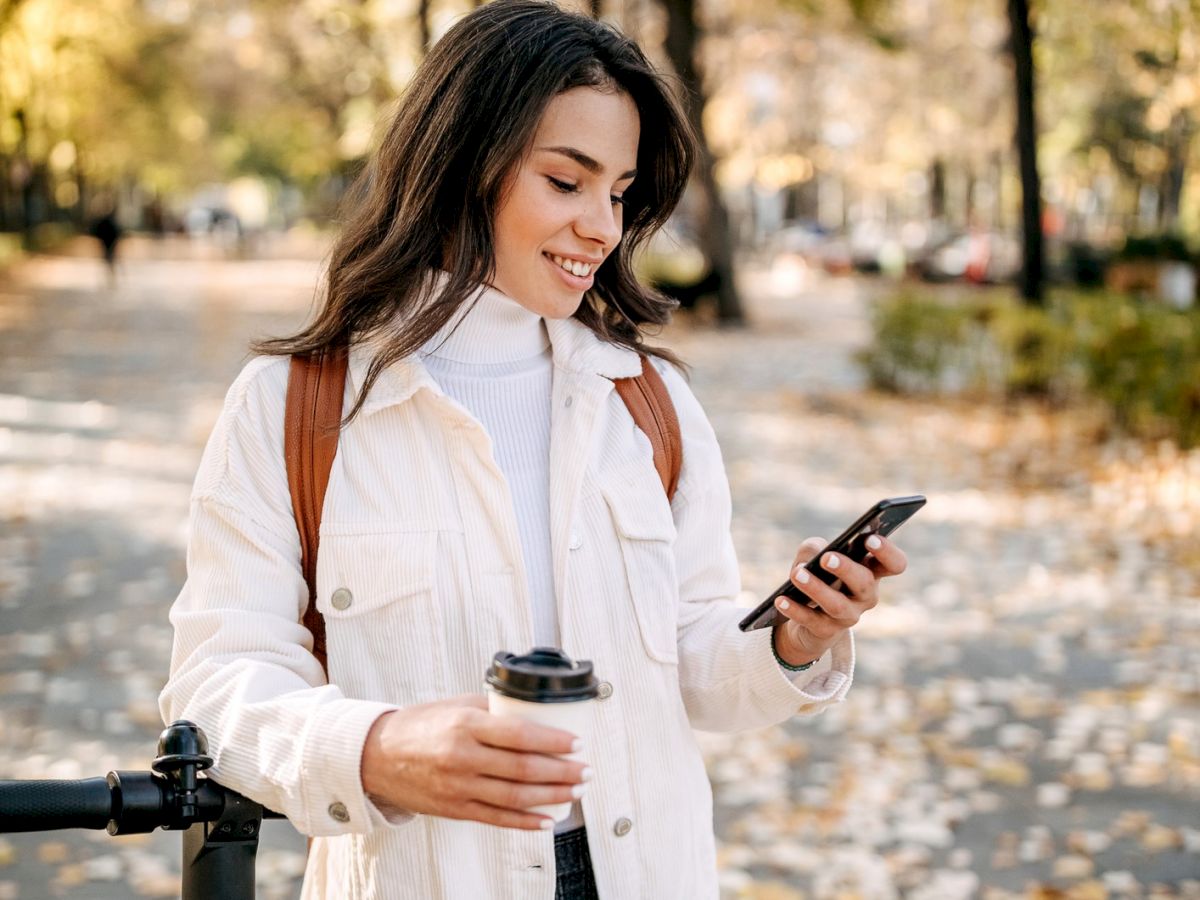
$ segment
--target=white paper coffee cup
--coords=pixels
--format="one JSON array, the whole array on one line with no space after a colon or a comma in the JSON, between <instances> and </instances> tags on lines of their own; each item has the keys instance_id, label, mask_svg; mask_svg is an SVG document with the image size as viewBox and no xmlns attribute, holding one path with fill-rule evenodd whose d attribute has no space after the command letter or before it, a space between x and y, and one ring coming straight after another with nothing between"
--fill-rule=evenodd
<instances>
[{"instance_id":1,"label":"white paper coffee cup","mask_svg":"<svg viewBox=\"0 0 1200 900\"><path fill-rule=\"evenodd\" d=\"M589 744L591 716L598 686L589 660L573 661L557 648L534 648L530 653L519 657L507 652L496 653L486 678L489 711L493 714L512 716L572 733L582 740L586 748ZM533 812L560 821L569 815L573 800L529 808ZM561 755L564 759L583 761L583 752Z\"/></svg>"}]
</instances>

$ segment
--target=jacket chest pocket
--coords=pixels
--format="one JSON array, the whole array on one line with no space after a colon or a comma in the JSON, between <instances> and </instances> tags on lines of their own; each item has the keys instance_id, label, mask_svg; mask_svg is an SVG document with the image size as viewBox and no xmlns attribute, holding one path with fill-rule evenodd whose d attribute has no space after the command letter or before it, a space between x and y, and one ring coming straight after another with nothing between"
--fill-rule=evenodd
<instances>
[{"instance_id":1,"label":"jacket chest pocket","mask_svg":"<svg viewBox=\"0 0 1200 900\"><path fill-rule=\"evenodd\" d=\"M317 607L325 621L330 679L352 697L398 703L424 702L436 698L442 681L441 616L434 597L437 532L405 532L351 533L346 525L322 529L319 552Z\"/></svg>"},{"instance_id":2,"label":"jacket chest pocket","mask_svg":"<svg viewBox=\"0 0 1200 900\"><path fill-rule=\"evenodd\" d=\"M620 549L629 595L648 657L663 663L678 664L677 633L679 590L673 547L676 532L669 505L655 471L647 466L631 466L600 487L610 510Z\"/></svg>"}]
</instances>

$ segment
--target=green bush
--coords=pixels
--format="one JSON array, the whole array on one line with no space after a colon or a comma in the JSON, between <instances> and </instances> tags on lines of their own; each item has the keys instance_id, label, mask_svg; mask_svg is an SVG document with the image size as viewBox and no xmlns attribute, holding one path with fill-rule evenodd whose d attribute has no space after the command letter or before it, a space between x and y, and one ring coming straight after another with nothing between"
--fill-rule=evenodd
<instances>
[{"instance_id":1,"label":"green bush","mask_svg":"<svg viewBox=\"0 0 1200 900\"><path fill-rule=\"evenodd\" d=\"M902 293L878 304L873 310L873 323L877 346L860 357L873 384L886 390L923 392L936 391L942 388L945 374L953 365L961 343L966 335L968 322L961 309L913 294Z\"/></svg>"},{"instance_id":2,"label":"green bush","mask_svg":"<svg viewBox=\"0 0 1200 900\"><path fill-rule=\"evenodd\" d=\"M1072 393L1072 383L1078 367L1073 365L1074 338L1070 321L1059 313L1012 303L997 304L991 320L990 336L995 341L1003 367L1002 384L1007 395L1035 395L1066 400Z\"/></svg>"},{"instance_id":3,"label":"green bush","mask_svg":"<svg viewBox=\"0 0 1200 900\"><path fill-rule=\"evenodd\" d=\"M1188 447L1200 444L1200 316L1194 311L1176 311L1123 298L1113 300L1105 309L1094 310L1079 350L1086 364L1089 389L1108 404L1117 422L1131 432L1150 437L1171 437Z\"/></svg>"},{"instance_id":4,"label":"green bush","mask_svg":"<svg viewBox=\"0 0 1200 900\"><path fill-rule=\"evenodd\" d=\"M1180 311L1120 295L1054 291L1044 309L1025 306L1007 292L938 295L907 288L879 302L873 310L874 344L860 358L873 384L883 389L917 393L963 393L1001 398L1035 394L1064 404L1090 395L1106 403L1116 424L1139 436L1174 439L1187 448L1200 444L1200 309Z\"/></svg>"},{"instance_id":5,"label":"green bush","mask_svg":"<svg viewBox=\"0 0 1200 900\"><path fill-rule=\"evenodd\" d=\"M22 236L18 233L0 232L0 270L21 258L23 254L22 243Z\"/></svg>"}]
</instances>

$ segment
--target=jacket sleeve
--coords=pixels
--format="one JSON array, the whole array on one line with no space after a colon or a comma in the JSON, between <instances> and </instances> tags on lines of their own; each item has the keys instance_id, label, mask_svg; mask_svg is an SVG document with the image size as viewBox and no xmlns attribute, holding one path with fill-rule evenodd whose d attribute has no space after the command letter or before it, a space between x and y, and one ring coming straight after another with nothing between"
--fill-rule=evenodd
<instances>
[{"instance_id":1,"label":"jacket sleeve","mask_svg":"<svg viewBox=\"0 0 1200 900\"><path fill-rule=\"evenodd\" d=\"M175 630L170 674L159 700L163 720L189 719L204 729L215 763L210 773L217 781L287 816L298 830L309 835L335 835L403 823L412 816L380 813L363 792L360 773L362 747L370 727L391 705L348 698L329 683L312 652L312 635L299 621L309 595L299 565L299 538L292 513L283 454L283 417L288 367L287 359L254 359L232 386L203 456L192 494L186 582L169 615Z\"/></svg>"},{"instance_id":2,"label":"jacket sleeve","mask_svg":"<svg viewBox=\"0 0 1200 900\"><path fill-rule=\"evenodd\" d=\"M844 698L853 678L854 644L849 632L809 671L791 676L776 663L771 647L772 629L743 632L736 625L748 611L733 602L740 589L740 576L731 533L731 497L720 449L709 421L685 381L672 366L660 367L679 417L683 442L682 472L672 506L677 532L674 548L681 596L678 629L679 675L682 695L692 726L705 731L731 731L768 726L796 714L813 714ZM782 571L790 560L781 560Z\"/></svg>"}]
</instances>

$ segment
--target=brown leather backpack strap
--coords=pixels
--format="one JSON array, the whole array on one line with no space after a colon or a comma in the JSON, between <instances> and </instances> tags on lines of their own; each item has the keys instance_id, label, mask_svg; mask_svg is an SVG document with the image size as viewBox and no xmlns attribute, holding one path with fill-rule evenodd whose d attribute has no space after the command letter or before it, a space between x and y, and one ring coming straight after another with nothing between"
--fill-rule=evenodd
<instances>
[{"instance_id":1,"label":"brown leather backpack strap","mask_svg":"<svg viewBox=\"0 0 1200 900\"><path fill-rule=\"evenodd\" d=\"M344 384L347 366L347 352L344 346L308 355L294 355L291 359L286 403L284 436L286 468L294 513L300 540L302 569L309 591L308 603L302 620L313 636L313 653L325 670L327 664L324 620L316 606L316 571L321 515L333 459L336 453L342 414Z\"/></svg>"},{"instance_id":2,"label":"brown leather backpack strap","mask_svg":"<svg viewBox=\"0 0 1200 900\"><path fill-rule=\"evenodd\" d=\"M614 385L637 425L649 438L653 451L654 463L669 501L674 498L682 463L682 439L679 421L667 388L660 375L647 356L642 356L642 375L614 380Z\"/></svg>"}]
</instances>

